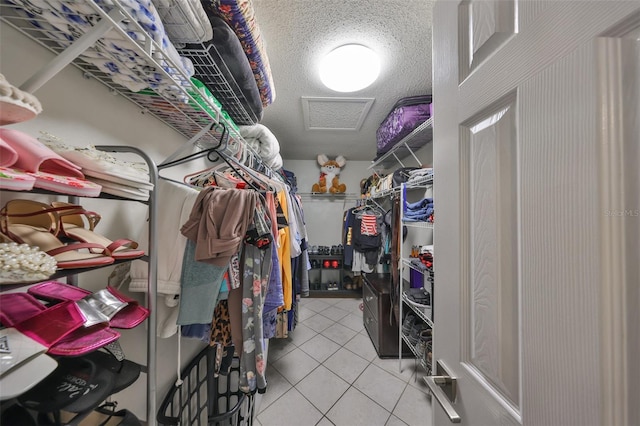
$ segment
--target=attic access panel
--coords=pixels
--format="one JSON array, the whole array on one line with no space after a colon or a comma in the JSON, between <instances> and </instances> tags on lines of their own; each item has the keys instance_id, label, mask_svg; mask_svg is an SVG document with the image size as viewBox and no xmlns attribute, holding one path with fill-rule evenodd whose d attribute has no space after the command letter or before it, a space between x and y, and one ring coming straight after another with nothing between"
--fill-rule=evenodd
<instances>
[{"instance_id":1,"label":"attic access panel","mask_svg":"<svg viewBox=\"0 0 640 426\"><path fill-rule=\"evenodd\" d=\"M359 131L370 110L375 98L337 97L309 97L301 96L305 128L307 130L324 130Z\"/></svg>"}]
</instances>

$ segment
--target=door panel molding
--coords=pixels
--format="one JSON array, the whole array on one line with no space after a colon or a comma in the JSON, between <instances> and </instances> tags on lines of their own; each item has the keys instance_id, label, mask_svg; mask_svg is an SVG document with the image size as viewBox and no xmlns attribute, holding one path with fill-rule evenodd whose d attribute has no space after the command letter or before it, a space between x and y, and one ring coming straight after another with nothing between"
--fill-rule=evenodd
<instances>
[{"instance_id":1,"label":"door panel molding","mask_svg":"<svg viewBox=\"0 0 640 426\"><path fill-rule=\"evenodd\" d=\"M521 33L511 38L501 48L496 50L489 60L471 73L473 77L459 80L460 97L468 101L459 105L458 112L459 123L463 121L484 106L497 101L511 91L519 82L533 77L552 64L573 51L580 45L600 36L603 21L614 22L623 20L630 14L637 10L638 5L637 1L621 1L589 2L589 8L583 7L575 10L575 2L569 1L548 2L535 21L536 25L531 25L528 29L527 37L520 37ZM456 52L463 51L465 41L459 33ZM459 60L459 67L464 66Z\"/></svg>"},{"instance_id":2,"label":"door panel molding","mask_svg":"<svg viewBox=\"0 0 640 426\"><path fill-rule=\"evenodd\" d=\"M464 230L461 243L463 264L462 288L465 293L462 309L464 331L461 358L477 376L494 388L492 392L503 406L511 408L519 417L521 376L520 367L521 363L519 335L520 329L518 254L517 156L516 93L514 93L489 106L461 125L460 131L461 173L461 212L463 216Z\"/></svg>"},{"instance_id":3,"label":"door panel molding","mask_svg":"<svg viewBox=\"0 0 640 426\"><path fill-rule=\"evenodd\" d=\"M460 39L459 50L459 68L460 72L459 81L463 81L490 56L494 53L517 32L516 2L512 0L463 0L459 7L459 35Z\"/></svg>"},{"instance_id":4,"label":"door panel molding","mask_svg":"<svg viewBox=\"0 0 640 426\"><path fill-rule=\"evenodd\" d=\"M602 215L601 238L602 242L601 281L608 284L601 287L602 307L600 317L601 352L602 356L601 378L603 390L603 403L602 422L613 424L637 424L640 420L640 409L629 401L629 395L640 395L640 369L635 361L640 355L640 345L638 333L631 332L639 322L639 315L632 301L640 299L637 284L640 280L640 268L637 261L637 254L640 250L640 172L638 168L640 157L638 138L640 134L640 121L638 114L640 109L640 12L605 32L604 36L596 41L599 88L598 93L601 119L599 153L600 196L603 208Z\"/></svg>"}]
</instances>

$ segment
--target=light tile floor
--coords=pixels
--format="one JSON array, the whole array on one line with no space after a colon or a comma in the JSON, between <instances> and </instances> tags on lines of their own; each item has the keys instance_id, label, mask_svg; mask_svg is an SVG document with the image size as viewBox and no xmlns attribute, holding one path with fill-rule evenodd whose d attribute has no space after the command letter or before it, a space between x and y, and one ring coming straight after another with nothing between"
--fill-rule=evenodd
<instances>
[{"instance_id":1,"label":"light tile floor","mask_svg":"<svg viewBox=\"0 0 640 426\"><path fill-rule=\"evenodd\" d=\"M267 375L268 386L267 393L262 396L254 426L332 426L372 426L376 425L387 426L415 425L426 426L431 425L431 399L421 378L426 373L412 360L403 360L401 374L398 359L379 359L363 324L360 307L361 299L349 299L303 298L300 303L299 324L287 339L271 339L269 345Z\"/></svg>"}]
</instances>

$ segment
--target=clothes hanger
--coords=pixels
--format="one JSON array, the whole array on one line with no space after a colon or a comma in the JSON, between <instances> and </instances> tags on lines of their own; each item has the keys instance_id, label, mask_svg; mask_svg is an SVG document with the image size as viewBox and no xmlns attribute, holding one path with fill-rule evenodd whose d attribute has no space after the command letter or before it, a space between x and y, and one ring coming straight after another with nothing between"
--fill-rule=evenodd
<instances>
[{"instance_id":1,"label":"clothes hanger","mask_svg":"<svg viewBox=\"0 0 640 426\"><path fill-rule=\"evenodd\" d=\"M277 188L281 188L281 183L274 180L268 175L259 169L270 170L262 160L255 152L249 149L246 149L247 154L245 163L237 165L248 173L250 177L254 179L264 186L268 190L271 192L275 192Z\"/></svg>"},{"instance_id":2,"label":"clothes hanger","mask_svg":"<svg viewBox=\"0 0 640 426\"><path fill-rule=\"evenodd\" d=\"M213 166L196 172L185 175L183 179L186 184L193 185L199 187L209 186L202 184L202 185L198 183L208 181L214 180L212 181L218 186L217 178L221 175L217 172L222 168L227 168L228 166L223 162L222 162ZM219 157L215 159L218 161Z\"/></svg>"},{"instance_id":3,"label":"clothes hanger","mask_svg":"<svg viewBox=\"0 0 640 426\"><path fill-rule=\"evenodd\" d=\"M185 163L194 159L199 158L206 156L208 161L214 162L218 161L219 149L227 142L225 142L228 137L228 132L226 127L223 123L219 123L219 126L222 128L220 137L216 146L205 149L195 153L190 154L180 158L174 160L168 159L170 161L166 161L158 165L157 168L159 170L181 164ZM215 153L216 157L214 160L211 156Z\"/></svg>"},{"instance_id":4,"label":"clothes hanger","mask_svg":"<svg viewBox=\"0 0 640 426\"><path fill-rule=\"evenodd\" d=\"M260 188L258 187L252 182L246 178L244 174L233 165L235 161L230 157L223 153L219 153L221 157L225 162L236 174L240 178L252 188L257 191L260 191ZM247 169L244 169L244 166L236 163L238 167L243 168L243 170L248 172Z\"/></svg>"}]
</instances>

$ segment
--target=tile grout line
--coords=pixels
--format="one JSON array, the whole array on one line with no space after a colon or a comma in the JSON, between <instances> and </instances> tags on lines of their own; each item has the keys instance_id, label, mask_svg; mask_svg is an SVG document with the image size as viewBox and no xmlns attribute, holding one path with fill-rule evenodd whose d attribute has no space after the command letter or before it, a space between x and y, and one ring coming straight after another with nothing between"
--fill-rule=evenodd
<instances>
[{"instance_id":1,"label":"tile grout line","mask_svg":"<svg viewBox=\"0 0 640 426\"><path fill-rule=\"evenodd\" d=\"M316 315L320 315L333 323L321 331L317 331L308 326L305 326L313 331L314 335L299 344L289 341L295 348L273 361L274 363L294 350L298 349L318 363L318 364L303 377L293 385L272 363L272 367L276 370L291 387L267 406L261 408L260 414L278 401L292 388L302 395L322 416L318 423L325 419L330 423L336 425L326 416L351 388L358 392L372 402L384 410L388 415L386 419L385 424L392 418L393 412L397 407L403 394L410 385L410 381L415 375L407 381L382 367L374 363L375 359L371 360L365 358L345 347L350 342L361 334L363 329L355 330L339 322L351 314L357 315L361 313L359 307L349 311L339 307L335 304L327 304L327 308L334 307L347 313L338 320L326 316L310 308L307 309L314 313L298 324L302 324ZM358 376L350 383L342 380L349 385L343 393L337 399L324 413L297 388L297 385L307 378L322 365L340 378L335 372L323 364L342 349L344 349L363 360L367 363ZM372 364L376 367L403 381L405 385L402 390L399 397L391 411L388 410L355 386L353 385ZM339 324L349 330L354 332L355 334L343 344L339 344L339 347L321 362L317 360L310 354L300 347L319 335L335 343L339 343L321 333L336 324Z\"/></svg>"}]
</instances>

